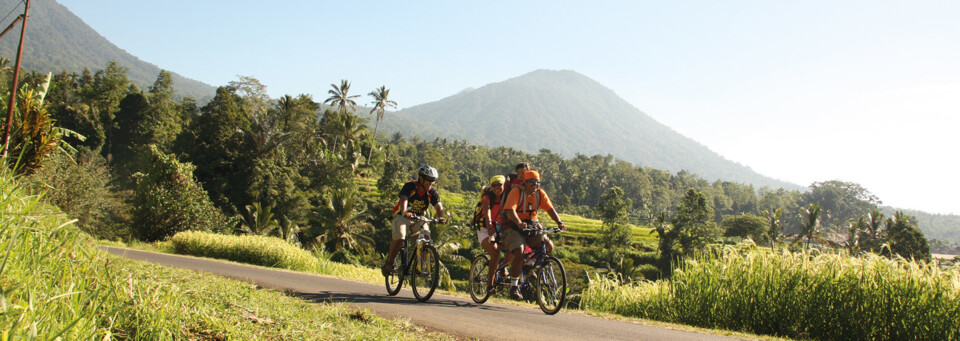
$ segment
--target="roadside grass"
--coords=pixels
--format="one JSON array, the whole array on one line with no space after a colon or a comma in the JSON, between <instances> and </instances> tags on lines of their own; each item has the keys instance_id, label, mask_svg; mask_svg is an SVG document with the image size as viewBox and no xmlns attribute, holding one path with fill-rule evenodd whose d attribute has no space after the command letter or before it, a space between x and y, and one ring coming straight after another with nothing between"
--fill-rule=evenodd
<instances>
[{"instance_id":1,"label":"roadside grass","mask_svg":"<svg viewBox=\"0 0 960 341\"><path fill-rule=\"evenodd\" d=\"M352 309L342 304L317 304L269 290L260 290L243 282L195 272L141 263L109 255L96 249L92 240L56 209L42 203L41 196L27 193L7 171L0 171L0 273L0 340L69 340L90 339L155 340L352 339L449 339L447 335L428 333L404 320L379 318L368 311Z\"/></svg>"},{"instance_id":2,"label":"roadside grass","mask_svg":"<svg viewBox=\"0 0 960 341\"><path fill-rule=\"evenodd\" d=\"M860 257L811 251L795 253L765 249L750 245L724 247L715 254L702 256L688 261L674 273L670 281L646 282L623 286L611 278L595 277L583 293L581 307L585 309L697 326L803 339L914 339L947 340L960 338L960 273L956 270L942 270L934 264L921 264L900 259L893 260L874 255Z\"/></svg>"}]
</instances>

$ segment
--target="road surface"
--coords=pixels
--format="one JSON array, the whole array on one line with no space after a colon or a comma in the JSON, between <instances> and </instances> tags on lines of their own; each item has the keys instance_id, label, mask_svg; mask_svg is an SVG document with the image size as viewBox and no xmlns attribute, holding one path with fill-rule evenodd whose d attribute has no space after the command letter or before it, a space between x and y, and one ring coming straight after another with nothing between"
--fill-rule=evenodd
<instances>
[{"instance_id":1,"label":"road surface","mask_svg":"<svg viewBox=\"0 0 960 341\"><path fill-rule=\"evenodd\" d=\"M417 302L406 286L397 296L387 296L384 284L376 285L310 274L270 269L242 264L114 247L102 246L104 250L119 256L166 266L190 269L251 282L266 288L296 292L304 299L318 302L335 301L344 301L355 307L366 308L386 318L403 317L420 326L464 338L490 340L530 340L533 335L543 340L735 340L730 337L664 328L561 312L552 316L543 314L538 308L488 303L480 305L473 303L471 299L436 294L426 303Z\"/></svg>"}]
</instances>

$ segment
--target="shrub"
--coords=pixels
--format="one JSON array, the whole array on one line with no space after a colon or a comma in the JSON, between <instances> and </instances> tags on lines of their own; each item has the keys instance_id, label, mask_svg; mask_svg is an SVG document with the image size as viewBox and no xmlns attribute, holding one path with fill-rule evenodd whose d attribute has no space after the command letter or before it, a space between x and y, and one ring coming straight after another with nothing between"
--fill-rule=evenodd
<instances>
[{"instance_id":1,"label":"shrub","mask_svg":"<svg viewBox=\"0 0 960 341\"><path fill-rule=\"evenodd\" d=\"M129 222L129 207L112 191L109 184L111 176L105 159L97 153L82 148L73 160L65 153L56 153L49 158L38 172L24 179L31 182L36 192L45 192L43 197L45 201L59 208L70 217L78 219L77 225L86 232L98 238L107 240L128 239L130 235Z\"/></svg>"},{"instance_id":2,"label":"shrub","mask_svg":"<svg viewBox=\"0 0 960 341\"><path fill-rule=\"evenodd\" d=\"M176 253L204 257L216 258L257 265L303 271L314 271L318 268L317 258L305 250L276 237L271 237L248 235L234 236L192 231L186 231L175 234L171 239L174 249Z\"/></svg>"},{"instance_id":3,"label":"shrub","mask_svg":"<svg viewBox=\"0 0 960 341\"><path fill-rule=\"evenodd\" d=\"M219 210L214 207L207 194L195 180L193 176L194 166L188 163L181 163L173 156L160 152L155 145L151 145L148 152L145 173L134 173L136 184L134 200L134 230L138 238L147 241L156 241L185 230L212 231L219 231L226 228L226 219Z\"/></svg>"}]
</instances>

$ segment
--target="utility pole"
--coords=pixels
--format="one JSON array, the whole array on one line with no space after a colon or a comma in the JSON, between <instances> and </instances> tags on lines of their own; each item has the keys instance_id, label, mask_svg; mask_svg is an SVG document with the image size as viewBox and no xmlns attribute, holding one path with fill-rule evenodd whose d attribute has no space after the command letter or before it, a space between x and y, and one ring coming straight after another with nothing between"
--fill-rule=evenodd
<instances>
[{"instance_id":1,"label":"utility pole","mask_svg":"<svg viewBox=\"0 0 960 341\"><path fill-rule=\"evenodd\" d=\"M18 81L22 57L22 53L25 33L25 29L28 13L30 6L30 0L25 0L25 8L21 25L21 34L18 48L17 57L15 64L14 73L10 95L7 117L4 130L3 141L2 156L6 158L8 151L10 132L17 95Z\"/></svg>"}]
</instances>

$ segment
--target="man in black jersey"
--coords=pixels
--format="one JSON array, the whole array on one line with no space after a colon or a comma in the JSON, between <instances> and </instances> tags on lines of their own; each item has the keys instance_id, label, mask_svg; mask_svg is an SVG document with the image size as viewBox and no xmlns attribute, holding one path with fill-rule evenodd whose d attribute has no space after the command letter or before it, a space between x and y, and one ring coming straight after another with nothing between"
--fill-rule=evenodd
<instances>
[{"instance_id":1,"label":"man in black jersey","mask_svg":"<svg viewBox=\"0 0 960 341\"><path fill-rule=\"evenodd\" d=\"M412 223L410 219L419 216L423 216L429 206L433 206L441 223L445 222L442 205L438 192L433 186L439 175L435 168L425 165L418 168L418 179L404 184L399 194L399 199L393 211L393 231L388 258L382 269L383 276L388 276L392 269L392 265L397 254L408 231L415 231L425 222L419 221Z\"/></svg>"}]
</instances>

